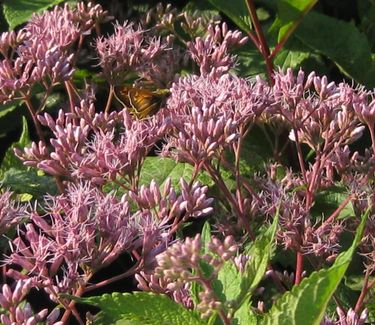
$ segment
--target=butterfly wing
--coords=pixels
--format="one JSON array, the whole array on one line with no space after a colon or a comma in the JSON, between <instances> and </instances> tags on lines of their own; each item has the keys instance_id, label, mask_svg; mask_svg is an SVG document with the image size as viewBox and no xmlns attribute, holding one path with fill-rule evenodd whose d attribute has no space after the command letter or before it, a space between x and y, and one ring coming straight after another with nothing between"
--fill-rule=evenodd
<instances>
[{"instance_id":1,"label":"butterfly wing","mask_svg":"<svg viewBox=\"0 0 375 325\"><path fill-rule=\"evenodd\" d=\"M142 119L155 113L160 107L161 97L148 90L131 87L125 87L120 90L120 99L124 102L125 106L130 109L130 113L140 119Z\"/></svg>"}]
</instances>

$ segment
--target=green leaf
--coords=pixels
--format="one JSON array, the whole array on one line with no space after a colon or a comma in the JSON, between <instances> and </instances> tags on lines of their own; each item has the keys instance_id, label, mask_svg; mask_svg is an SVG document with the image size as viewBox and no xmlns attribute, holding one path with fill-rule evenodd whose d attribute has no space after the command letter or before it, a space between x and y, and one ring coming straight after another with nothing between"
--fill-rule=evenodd
<instances>
[{"instance_id":1,"label":"green leaf","mask_svg":"<svg viewBox=\"0 0 375 325\"><path fill-rule=\"evenodd\" d=\"M247 262L240 286L241 288L241 293L238 298L238 305L240 306L251 296L252 292L258 285L262 279L268 267L268 265L275 249L275 236L278 224L278 210L270 228L263 234L259 235L255 241L249 246L245 248L244 254L250 257L249 261Z\"/></svg>"},{"instance_id":2,"label":"green leaf","mask_svg":"<svg viewBox=\"0 0 375 325\"><path fill-rule=\"evenodd\" d=\"M226 261L220 269L217 280L220 282L220 286L221 292L217 292L218 296L221 297L222 302L227 302L236 300L241 292L241 286L242 276L235 265L234 265L232 261Z\"/></svg>"},{"instance_id":3,"label":"green leaf","mask_svg":"<svg viewBox=\"0 0 375 325\"><path fill-rule=\"evenodd\" d=\"M1 133L5 133L13 130L21 126L21 118L23 110L23 108L20 102L11 102L13 103L5 104L1 104L0 107L0 125Z\"/></svg>"},{"instance_id":4,"label":"green leaf","mask_svg":"<svg viewBox=\"0 0 375 325\"><path fill-rule=\"evenodd\" d=\"M167 178L171 178L172 184L175 188L179 188L180 178L184 178L188 183L190 181L193 174L193 168L190 164L186 163L180 163L168 158L156 157L147 157L144 162L141 173L140 178L140 184L149 184L153 178L159 185L159 186L163 186ZM206 185L212 185L213 183L209 176L205 174L201 174L198 178L200 182Z\"/></svg>"},{"instance_id":5,"label":"green leaf","mask_svg":"<svg viewBox=\"0 0 375 325\"><path fill-rule=\"evenodd\" d=\"M364 1L360 1L357 3L358 9L358 18L361 20L360 25L360 29L364 32L365 32L370 43L373 52L375 49L375 5L374 0L362 0Z\"/></svg>"},{"instance_id":6,"label":"green leaf","mask_svg":"<svg viewBox=\"0 0 375 325\"><path fill-rule=\"evenodd\" d=\"M35 169L20 169L10 168L4 173L2 181L2 185L7 188L9 187L11 190L18 194L30 194L35 198L39 198L43 197L46 193L53 194L51 195L58 193L55 182L53 177L45 175L39 175Z\"/></svg>"},{"instance_id":7,"label":"green leaf","mask_svg":"<svg viewBox=\"0 0 375 325\"><path fill-rule=\"evenodd\" d=\"M256 315L251 309L250 303L250 299L249 298L244 301L244 302L239 309L235 312L233 321L233 325L240 325L249 324L254 325L258 324L258 319Z\"/></svg>"},{"instance_id":8,"label":"green leaf","mask_svg":"<svg viewBox=\"0 0 375 325\"><path fill-rule=\"evenodd\" d=\"M238 74L244 77L255 76L259 75L264 78L266 77L266 66L264 60L259 51L251 47L247 44L235 52L238 57L239 64L238 69Z\"/></svg>"},{"instance_id":9,"label":"green leaf","mask_svg":"<svg viewBox=\"0 0 375 325\"><path fill-rule=\"evenodd\" d=\"M101 296L82 298L72 298L75 300L82 303L93 305L98 307L102 310L98 315L98 319L94 321L96 325L118 324L161 325L183 325L187 324L192 325L198 325L207 324L203 319L202 321L197 313L186 309L181 305L175 302L165 295L157 295L152 293L140 292L131 293L119 293L105 294Z\"/></svg>"},{"instance_id":10,"label":"green leaf","mask_svg":"<svg viewBox=\"0 0 375 325\"><path fill-rule=\"evenodd\" d=\"M355 238L350 248L339 255L332 267L314 272L307 278L303 279L300 285L294 286L292 290L284 294L281 298L277 300L263 320L261 324L267 325L298 324L302 324L319 325L323 317L329 301L336 290L346 271L350 263L355 250L361 239L369 211L367 211L362 218L361 222L357 230Z\"/></svg>"},{"instance_id":11,"label":"green leaf","mask_svg":"<svg viewBox=\"0 0 375 325\"><path fill-rule=\"evenodd\" d=\"M33 13L38 13L43 11L54 5L60 4L63 0L9 0L3 0L3 10L5 18L8 24L10 29L14 29L17 26L28 21L31 17Z\"/></svg>"},{"instance_id":12,"label":"green leaf","mask_svg":"<svg viewBox=\"0 0 375 325\"><path fill-rule=\"evenodd\" d=\"M209 249L208 248L208 243L210 242L211 238L211 228L210 224L207 220L203 226L201 234L202 252L203 254L208 253ZM193 282L192 282L190 290L191 296L195 305L199 304L199 293L202 289L200 284L195 281Z\"/></svg>"},{"instance_id":13,"label":"green leaf","mask_svg":"<svg viewBox=\"0 0 375 325\"><path fill-rule=\"evenodd\" d=\"M275 66L279 66L284 71L288 68L297 68L301 66L302 62L306 60L310 57L310 52L295 51L284 48L278 54L275 58L274 63Z\"/></svg>"},{"instance_id":14,"label":"green leaf","mask_svg":"<svg viewBox=\"0 0 375 325\"><path fill-rule=\"evenodd\" d=\"M23 126L22 133L18 142L13 144L6 152L0 168L0 177L2 177L7 170L13 167L15 169L26 169L26 168L23 164L14 154L14 150L15 148L22 149L26 146L31 143L31 141L29 137L29 132L26 118L24 116L23 118Z\"/></svg>"},{"instance_id":15,"label":"green leaf","mask_svg":"<svg viewBox=\"0 0 375 325\"><path fill-rule=\"evenodd\" d=\"M315 203L312 211L314 215L320 216L323 211L328 216L331 214L348 198L349 194L345 188L338 186L322 191L316 195L315 199ZM337 217L339 219L344 219L356 216L355 215L354 208L350 201L341 211Z\"/></svg>"},{"instance_id":16,"label":"green leaf","mask_svg":"<svg viewBox=\"0 0 375 325\"><path fill-rule=\"evenodd\" d=\"M366 305L366 307L368 310L368 320L367 318L368 324L374 324L375 322L375 296L372 296L372 297L368 302Z\"/></svg>"},{"instance_id":17,"label":"green leaf","mask_svg":"<svg viewBox=\"0 0 375 325\"><path fill-rule=\"evenodd\" d=\"M211 227L209 222L207 221L206 220L202 229L201 236L201 240L203 249L203 253L207 253L208 252L208 248L207 246L211 239Z\"/></svg>"},{"instance_id":18,"label":"green leaf","mask_svg":"<svg viewBox=\"0 0 375 325\"><path fill-rule=\"evenodd\" d=\"M351 289L355 291L361 291L363 287L364 283L364 275L349 275L351 276L346 276L344 280L346 286ZM375 276L370 276L368 282L371 282L375 280Z\"/></svg>"},{"instance_id":19,"label":"green leaf","mask_svg":"<svg viewBox=\"0 0 375 325\"><path fill-rule=\"evenodd\" d=\"M278 41L291 34L303 18L312 8L318 0L277 0L278 13L277 17L275 21L271 27L271 31L277 29L278 31Z\"/></svg>"},{"instance_id":20,"label":"green leaf","mask_svg":"<svg viewBox=\"0 0 375 325\"><path fill-rule=\"evenodd\" d=\"M145 158L140 175L140 185L149 185L153 179L162 188L169 177L171 180L171 185L176 189L180 189L180 179L183 178L186 182L190 182L194 169L189 163L180 163L168 158L164 158L156 156L150 156ZM116 191L118 195L124 194L124 190L119 185L114 182L108 182L102 190L106 193L112 191ZM213 185L214 183L208 174L202 172L198 175L197 179L201 184L209 186ZM124 182L120 177L117 182Z\"/></svg>"},{"instance_id":21,"label":"green leaf","mask_svg":"<svg viewBox=\"0 0 375 325\"><path fill-rule=\"evenodd\" d=\"M375 72L374 63L372 59L370 46L365 35L360 32L353 24L323 15L316 12L310 12L301 23L295 33L301 41L312 49L330 58L341 70L344 74L369 87L375 87L374 70Z\"/></svg>"},{"instance_id":22,"label":"green leaf","mask_svg":"<svg viewBox=\"0 0 375 325\"><path fill-rule=\"evenodd\" d=\"M247 33L251 31L252 27L251 21L245 0L234 0L230 1L226 0L208 0L216 9L222 12L227 16L240 28Z\"/></svg>"}]
</instances>

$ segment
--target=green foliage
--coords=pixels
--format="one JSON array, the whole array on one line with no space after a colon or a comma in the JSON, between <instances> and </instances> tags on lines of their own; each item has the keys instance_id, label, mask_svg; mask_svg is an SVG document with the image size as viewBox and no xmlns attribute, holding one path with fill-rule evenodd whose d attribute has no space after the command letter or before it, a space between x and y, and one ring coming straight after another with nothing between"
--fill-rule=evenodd
<instances>
[{"instance_id":1,"label":"green foliage","mask_svg":"<svg viewBox=\"0 0 375 325\"><path fill-rule=\"evenodd\" d=\"M268 40L269 44L274 45L272 35L277 34L277 43L288 38L288 42L275 57L274 64L285 69L289 67L296 68L310 57L312 51L332 60L345 75L370 88L375 86L375 61L372 57L370 39L365 34L361 33L354 24L325 15L312 10L318 0L277 0L276 5L276 15L269 31ZM248 23L249 17L245 0L230 1L208 0L214 7L225 14L240 28L246 32L254 32L252 24ZM246 75L254 75L264 72L264 66L262 58L256 49L247 49L238 51L242 75L245 70ZM364 18L363 26L371 36L374 29L368 17L374 14L373 6L368 6L368 10L363 13ZM297 39L302 43L296 48L288 49L288 43Z\"/></svg>"},{"instance_id":2,"label":"green foliage","mask_svg":"<svg viewBox=\"0 0 375 325\"><path fill-rule=\"evenodd\" d=\"M345 188L338 186L332 187L317 194L315 198L315 203L312 212L318 216L321 216L322 210L328 216L331 214L348 198L349 194ZM337 217L339 219L344 219L354 217L355 213L351 202L350 202L342 209Z\"/></svg>"},{"instance_id":3,"label":"green foliage","mask_svg":"<svg viewBox=\"0 0 375 325\"><path fill-rule=\"evenodd\" d=\"M99 307L101 311L98 315L98 319L94 320L96 325L118 324L151 325L163 325L172 324L177 325L181 324L198 325L206 324L206 322L200 319L198 314L185 308L173 301L168 297L164 295L156 295L151 293L141 292L134 292L133 294L125 293L120 293L106 294L97 297L79 298L74 298L79 302L92 305Z\"/></svg>"},{"instance_id":4,"label":"green foliage","mask_svg":"<svg viewBox=\"0 0 375 325\"><path fill-rule=\"evenodd\" d=\"M62 2L64 0L35 0L31 1L27 0L3 0L3 12L10 29L13 29L19 25L24 23L28 21L34 13L41 12L49 8Z\"/></svg>"},{"instance_id":5,"label":"green foliage","mask_svg":"<svg viewBox=\"0 0 375 325\"><path fill-rule=\"evenodd\" d=\"M211 227L209 222L207 221L206 221L202 229L201 235L201 239L203 251L203 253L207 253L208 252L208 248L207 246L209 242L211 239Z\"/></svg>"},{"instance_id":6,"label":"green foliage","mask_svg":"<svg viewBox=\"0 0 375 325\"><path fill-rule=\"evenodd\" d=\"M47 193L52 194L56 194L57 190L55 182L53 178L23 165L21 161L14 155L14 149L16 148L21 149L27 146L31 143L28 126L26 118L23 118L23 126L22 133L18 141L8 148L0 167L0 175L2 187L9 188L16 193L20 195L21 200L30 200L33 198L42 198Z\"/></svg>"},{"instance_id":7,"label":"green foliage","mask_svg":"<svg viewBox=\"0 0 375 325\"><path fill-rule=\"evenodd\" d=\"M215 288L217 289L215 292L220 299L225 302L235 301L239 296L241 292L242 275L241 274L233 263L232 261L227 261L222 267L219 272L218 277Z\"/></svg>"},{"instance_id":8,"label":"green foliage","mask_svg":"<svg viewBox=\"0 0 375 325\"><path fill-rule=\"evenodd\" d=\"M222 12L228 16L235 24L245 32L249 32L251 29L251 20L249 16L245 0L234 0L230 1L224 0L208 0L216 9Z\"/></svg>"},{"instance_id":9,"label":"green foliage","mask_svg":"<svg viewBox=\"0 0 375 325\"><path fill-rule=\"evenodd\" d=\"M252 300L254 291L258 288L271 262L284 256L282 267L295 263L292 251L275 254L275 239L278 223L278 214L268 229L262 228L254 241L241 248L241 253L249 258L244 270L239 271L232 261L225 262L212 283L215 294L223 304L225 310L233 315L233 325L250 324L319 324L324 315L336 309L336 303L331 299L334 293L344 305L354 305L353 300L363 288L363 277L356 273L347 275L345 282L341 282L345 275L361 237L368 214L364 214L355 238L349 249L342 253L331 267L314 272L279 298L267 314L261 316L255 313ZM317 0L273 0L262 2L256 2L258 15L271 52L280 41L288 40L273 58L273 64L285 70L311 64L311 70L317 67L328 73L336 66L345 76L369 87L375 87L375 49L374 0L364 0L358 3L360 24L345 21L338 17L329 17L321 7L314 8ZM94 297L72 299L81 303L93 305L101 309L94 324L223 324L216 313L207 321L201 319L198 312L188 310L165 295L136 292L106 294ZM0 168L1 186L12 190L24 200L38 199L47 193L56 195L57 189L53 178L23 165L14 155L14 148L23 148L31 143L27 121L23 117L22 132L19 140L7 149ZM228 195L216 187L211 177L205 171L194 176L194 169L190 164L178 162L171 159L151 156L144 159L138 183L148 185L154 179L162 188L169 177L172 181L172 186L178 190L181 177L188 182L195 176L197 181L210 187L210 191L219 197L214 203L218 208L217 214L231 212L230 204L221 199ZM264 166L275 157L282 144L282 136L268 137L269 131L257 124L242 141L240 165L240 176L251 181L253 174L264 172ZM209 0L205 2L188 3L185 9L191 13L197 11L197 16L213 18L222 13L247 34L255 33L246 0ZM3 12L10 29L17 27L26 22L32 16L64 0L4 0L2 4ZM316 219L331 215L348 197L347 191L340 183L336 186L314 194L314 206L310 212ZM237 51L239 62L236 73L242 76L265 75L265 59L250 40L247 45ZM26 107L17 101L0 106L0 136L6 136L21 125L21 116ZM83 89L87 79L106 88L104 77L92 72L88 66L83 66L75 71L72 81ZM233 173L226 169L220 161L214 161L213 165L217 166L223 181L234 197L238 186ZM68 99L55 88L47 99L43 108L53 111ZM211 225L206 221L202 231L202 255L209 252L207 245L211 238ZM340 212L336 219L349 219L356 215L350 202ZM195 306L199 303L200 284L193 282L191 286L191 295ZM43 102L44 88L32 89L32 101ZM367 304L370 322L375 322L375 301L372 297ZM200 265L206 278L213 276L213 266L202 261ZM120 195L125 192L114 182L103 185L105 193L116 189ZM179 26L175 26L183 41L188 39ZM226 160L233 163L234 156L226 153ZM340 238L344 248L350 245ZM342 237L351 238L351 234L344 233ZM196 31L203 36L206 30ZM283 166L281 172L292 166ZM285 160L285 156L275 159ZM298 190L306 189L302 185Z\"/></svg>"},{"instance_id":10,"label":"green foliage","mask_svg":"<svg viewBox=\"0 0 375 325\"><path fill-rule=\"evenodd\" d=\"M127 320L131 324L173 324L178 325L189 324L206 324L206 322L200 319L198 313L187 310L164 295L158 295L141 292L135 292L131 294L125 294L115 293L111 295L106 294L99 297L73 298L77 301L99 307L101 311L95 324L121 324ZM245 324L250 320L255 321L256 317L250 308L250 299L252 292L257 286L264 275L274 251L274 241L279 218L276 216L270 228L245 249L245 253L250 257L243 273L239 271L232 261L227 261L219 271L217 279L213 281L213 287L216 295L234 314L234 324ZM207 253L206 247L211 237L210 225L206 221L202 233L202 254ZM191 291L194 301L198 302L199 287L195 282ZM212 267L202 262L201 266L208 279L212 273ZM219 322L215 315L210 320L214 323Z\"/></svg>"},{"instance_id":11,"label":"green foliage","mask_svg":"<svg viewBox=\"0 0 375 325\"><path fill-rule=\"evenodd\" d=\"M191 180L194 170L190 164L186 163L177 162L169 158L164 158L156 156L148 156L145 160L142 166L140 177L140 185L149 185L153 179L162 188L169 177L171 180L172 186L176 189L180 189L180 179L183 178L187 183ZM108 193L114 189L120 195L124 193L124 190L119 185L114 182L108 182L104 187L104 191ZM198 175L197 179L201 184L208 185L214 185L212 180L206 173L202 172ZM121 182L121 178L117 181Z\"/></svg>"},{"instance_id":12,"label":"green foliage","mask_svg":"<svg viewBox=\"0 0 375 325\"><path fill-rule=\"evenodd\" d=\"M314 12L310 12L304 19L299 27L296 31L296 37L313 50L318 52L326 56L334 62L346 76L354 79L358 82L363 84L370 88L375 86L375 66L374 61L371 56L371 51L369 43L364 34L360 33L356 27L352 24Z\"/></svg>"},{"instance_id":13,"label":"green foliage","mask_svg":"<svg viewBox=\"0 0 375 325\"><path fill-rule=\"evenodd\" d=\"M288 36L297 26L303 18L312 8L316 4L317 0L278 0L277 3L278 11L277 9L278 14L270 30L278 30L278 41L281 41L283 38Z\"/></svg>"},{"instance_id":14,"label":"green foliage","mask_svg":"<svg viewBox=\"0 0 375 325\"><path fill-rule=\"evenodd\" d=\"M265 64L263 59L258 50L255 49L248 44L246 45L237 50L236 53L239 59L238 73L242 76L251 76L260 75L265 78Z\"/></svg>"},{"instance_id":15,"label":"green foliage","mask_svg":"<svg viewBox=\"0 0 375 325\"><path fill-rule=\"evenodd\" d=\"M303 62L309 58L310 58L311 54L311 53L307 51L291 50L284 48L278 54L275 59L274 63L282 69L285 70L288 68L292 68L295 69L300 67Z\"/></svg>"},{"instance_id":16,"label":"green foliage","mask_svg":"<svg viewBox=\"0 0 375 325\"><path fill-rule=\"evenodd\" d=\"M171 178L172 184L174 187L178 187L180 178L184 178L187 182L190 180L193 173L193 167L186 163L178 163L173 160L168 158L154 157L147 157L144 162L141 173L140 178L140 184L149 184L153 178L162 188L165 182L168 178Z\"/></svg>"},{"instance_id":17,"label":"green foliage","mask_svg":"<svg viewBox=\"0 0 375 325\"><path fill-rule=\"evenodd\" d=\"M23 110L23 108L20 104L19 102L11 102L13 103L5 104L0 104L0 135L4 135L8 132L12 131L20 127L21 123L21 118Z\"/></svg>"},{"instance_id":18,"label":"green foliage","mask_svg":"<svg viewBox=\"0 0 375 325\"><path fill-rule=\"evenodd\" d=\"M266 229L268 230L262 234L258 235L256 239L252 244L245 248L245 254L251 257L246 266L242 283L241 284L241 291L242 299L249 297L249 293L255 289L262 279L267 269L275 248L275 237L278 224L278 211L270 228Z\"/></svg>"},{"instance_id":19,"label":"green foliage","mask_svg":"<svg viewBox=\"0 0 375 325\"><path fill-rule=\"evenodd\" d=\"M21 195L22 198L28 198L29 200L32 198L36 198L40 199L47 193L52 195L57 194L57 188L53 177L37 172L33 169L20 169L10 168L3 174L2 183L2 187L9 188L16 193Z\"/></svg>"},{"instance_id":20,"label":"green foliage","mask_svg":"<svg viewBox=\"0 0 375 325\"><path fill-rule=\"evenodd\" d=\"M362 235L369 212L362 217L362 221L357 230L356 235L351 247L346 251L340 254L333 265L328 269L323 269L312 273L309 277L304 279L298 286L294 286L292 290L286 293L275 303L262 322L265 325L302 324L314 324L318 325L322 319L328 303L343 277L351 261L356 248L361 239Z\"/></svg>"},{"instance_id":21,"label":"green foliage","mask_svg":"<svg viewBox=\"0 0 375 325\"><path fill-rule=\"evenodd\" d=\"M0 167L0 178L3 177L7 170L11 168L18 169L18 170L22 169L26 169L25 168L22 163L14 154L14 150L15 148L20 149L22 149L31 143L31 141L29 137L29 131L27 122L26 118L23 117L23 126L21 135L18 141L8 148L6 152L3 160Z\"/></svg>"}]
</instances>

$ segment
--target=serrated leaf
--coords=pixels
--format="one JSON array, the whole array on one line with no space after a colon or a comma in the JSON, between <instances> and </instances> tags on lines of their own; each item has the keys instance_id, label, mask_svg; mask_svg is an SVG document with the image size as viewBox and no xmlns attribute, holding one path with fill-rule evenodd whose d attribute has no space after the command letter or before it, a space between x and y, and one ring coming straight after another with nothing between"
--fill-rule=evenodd
<instances>
[{"instance_id":1,"label":"serrated leaf","mask_svg":"<svg viewBox=\"0 0 375 325\"><path fill-rule=\"evenodd\" d=\"M29 137L29 131L26 118L24 116L23 119L23 127L21 135L19 140L10 147L8 148L6 152L0 168L0 177L3 177L4 173L9 169L11 168L18 169L24 169L25 171L26 167L23 164L14 154L14 150L15 148L22 149L26 146L31 143L31 141Z\"/></svg>"},{"instance_id":2,"label":"serrated leaf","mask_svg":"<svg viewBox=\"0 0 375 325\"><path fill-rule=\"evenodd\" d=\"M38 13L43 11L49 8L54 5L60 4L64 0L31 0L33 1L27 0L3 0L3 10L5 18L8 24L10 29L14 29L17 26L26 22L30 19L33 13Z\"/></svg>"},{"instance_id":3,"label":"serrated leaf","mask_svg":"<svg viewBox=\"0 0 375 325\"><path fill-rule=\"evenodd\" d=\"M240 28L247 33L252 30L251 25L252 27L251 21L245 0L234 0L230 1L226 0L208 0L216 9L222 12L227 16Z\"/></svg>"},{"instance_id":4,"label":"serrated leaf","mask_svg":"<svg viewBox=\"0 0 375 325\"><path fill-rule=\"evenodd\" d=\"M232 261L226 261L220 269L217 280L220 282L220 288L221 292L216 292L219 297L221 297L223 302L233 301L238 298L238 297L241 292L241 286L242 276L235 265L234 265Z\"/></svg>"},{"instance_id":5,"label":"serrated leaf","mask_svg":"<svg viewBox=\"0 0 375 325\"><path fill-rule=\"evenodd\" d=\"M246 299L239 309L235 312L233 321L233 325L240 325L249 324L254 325L258 324L258 319L255 313L251 310L250 303L250 299Z\"/></svg>"},{"instance_id":6,"label":"serrated leaf","mask_svg":"<svg viewBox=\"0 0 375 325\"><path fill-rule=\"evenodd\" d=\"M101 296L82 298L73 298L79 302L96 306L102 309L94 323L97 325L117 324L162 325L183 325L187 324L192 325L198 325L207 324L203 319L202 321L197 313L186 309L181 305L175 302L165 295L157 295L152 293L140 292L131 293L119 293L105 294Z\"/></svg>"},{"instance_id":7,"label":"serrated leaf","mask_svg":"<svg viewBox=\"0 0 375 325\"><path fill-rule=\"evenodd\" d=\"M341 70L344 74L369 87L375 87L374 73L375 69L371 55L371 51L369 43L365 35L360 32L353 24L329 17L316 12L310 12L303 20L295 32L295 34L301 41L312 49L330 58ZM317 28L320 31L317 33Z\"/></svg>"},{"instance_id":8,"label":"serrated leaf","mask_svg":"<svg viewBox=\"0 0 375 325\"><path fill-rule=\"evenodd\" d=\"M356 235L351 247L346 251L339 255L332 267L314 272L307 278L303 279L300 285L294 286L292 290L286 293L274 304L261 323L265 325L302 324L319 325L324 316L325 311L329 301L336 290L346 271L349 265L356 248L361 239L369 211L367 211L362 218L361 222L356 232Z\"/></svg>"}]
</instances>

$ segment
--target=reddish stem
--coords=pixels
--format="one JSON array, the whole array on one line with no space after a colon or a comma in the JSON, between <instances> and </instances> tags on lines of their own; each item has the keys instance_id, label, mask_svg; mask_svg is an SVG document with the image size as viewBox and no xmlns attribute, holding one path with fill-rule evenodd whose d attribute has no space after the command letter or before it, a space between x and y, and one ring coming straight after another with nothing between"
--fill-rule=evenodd
<instances>
[{"instance_id":1,"label":"reddish stem","mask_svg":"<svg viewBox=\"0 0 375 325\"><path fill-rule=\"evenodd\" d=\"M86 293L88 292L96 289L122 279L130 276L134 274L140 270L142 268L143 264L143 260L142 260L137 263L130 269L126 272L122 274L115 276L109 279L107 279L96 284L86 287L85 292Z\"/></svg>"},{"instance_id":2,"label":"reddish stem","mask_svg":"<svg viewBox=\"0 0 375 325\"><path fill-rule=\"evenodd\" d=\"M27 94L23 93L21 93L31 116L36 130L39 138L42 142L46 143L46 142L43 135L39 121L38 121L36 112L31 102L30 98Z\"/></svg>"},{"instance_id":3,"label":"reddish stem","mask_svg":"<svg viewBox=\"0 0 375 325\"><path fill-rule=\"evenodd\" d=\"M303 254L299 251L298 250L296 257L297 257L296 264L296 272L295 281L295 285L298 285L301 281L303 269Z\"/></svg>"},{"instance_id":4,"label":"reddish stem","mask_svg":"<svg viewBox=\"0 0 375 325\"><path fill-rule=\"evenodd\" d=\"M260 203L262 203L261 199L260 198L252 187L248 180L241 176L239 176L242 184L251 195ZM235 172L232 166L223 158L222 161L224 167L227 168L235 177Z\"/></svg>"},{"instance_id":5,"label":"reddish stem","mask_svg":"<svg viewBox=\"0 0 375 325\"><path fill-rule=\"evenodd\" d=\"M63 324L67 324L69 318L72 312L75 317L80 325L84 325L84 323L81 318L75 307L76 301L71 301L69 305L68 306L64 306L66 309L61 319L61 321ZM85 291L83 286L80 286L76 293L75 292L75 296L79 297L83 295L84 291Z\"/></svg>"},{"instance_id":6,"label":"reddish stem","mask_svg":"<svg viewBox=\"0 0 375 325\"><path fill-rule=\"evenodd\" d=\"M320 232L318 231L327 224L331 223L340 213L347 205L353 197L352 195L349 195L329 217L329 218L326 219L318 229L316 229L316 232Z\"/></svg>"},{"instance_id":7,"label":"reddish stem","mask_svg":"<svg viewBox=\"0 0 375 325\"><path fill-rule=\"evenodd\" d=\"M266 65L267 72L269 79L270 84L273 85L274 83L273 74L274 68L272 59L270 56L270 51L266 40L259 20L257 15L255 6L253 0L247 0L246 2L256 34L258 42L260 43L255 43L255 44L259 49L265 61Z\"/></svg>"},{"instance_id":8,"label":"reddish stem","mask_svg":"<svg viewBox=\"0 0 375 325\"><path fill-rule=\"evenodd\" d=\"M215 171L215 170L210 163L204 163L204 166L207 171L218 186L223 192L226 198L234 210L239 219L242 221L245 228L249 235L252 240L255 240L255 237L251 230L251 227L249 221L239 208L230 191L227 187L225 183L222 179L220 173Z\"/></svg>"},{"instance_id":9,"label":"reddish stem","mask_svg":"<svg viewBox=\"0 0 375 325\"><path fill-rule=\"evenodd\" d=\"M368 291L368 290L371 286L368 285L368 284L370 273L369 269L367 269L366 272L364 280L364 283L359 297L354 310L358 315L360 311L361 310L364 299ZM375 282L375 278L374 280L371 282Z\"/></svg>"}]
</instances>

